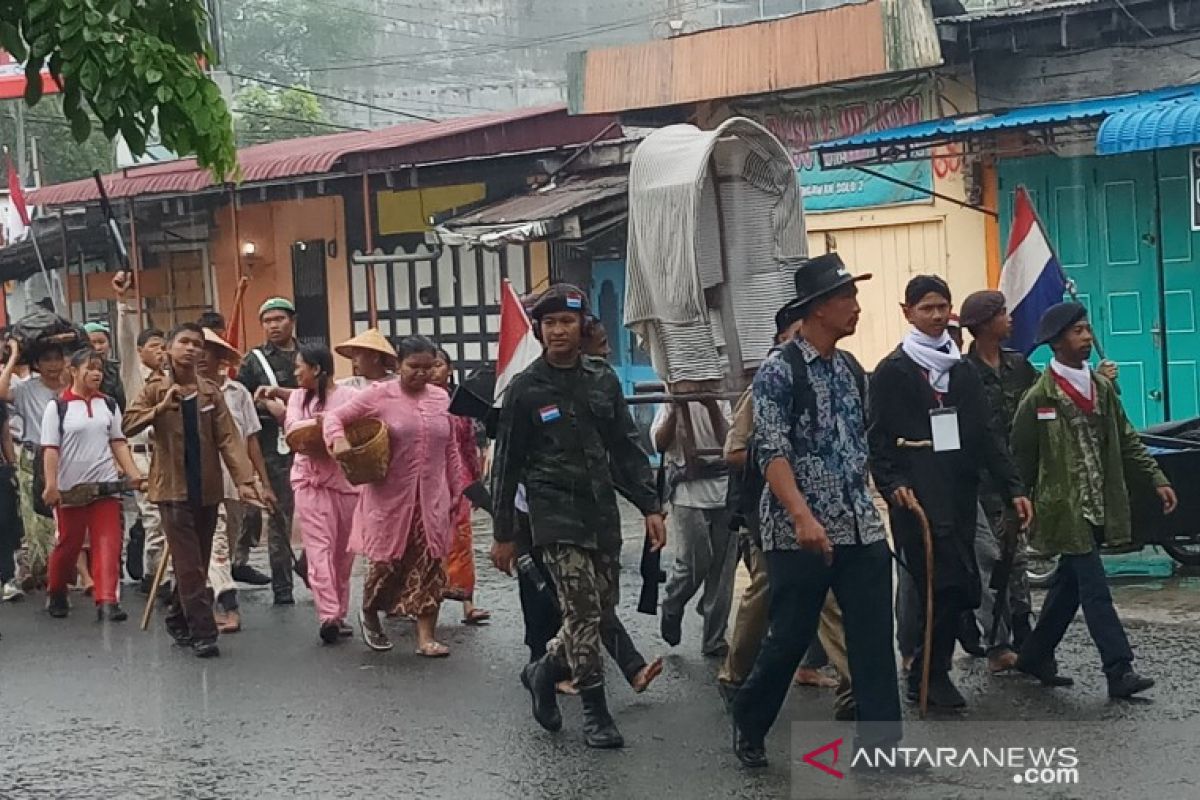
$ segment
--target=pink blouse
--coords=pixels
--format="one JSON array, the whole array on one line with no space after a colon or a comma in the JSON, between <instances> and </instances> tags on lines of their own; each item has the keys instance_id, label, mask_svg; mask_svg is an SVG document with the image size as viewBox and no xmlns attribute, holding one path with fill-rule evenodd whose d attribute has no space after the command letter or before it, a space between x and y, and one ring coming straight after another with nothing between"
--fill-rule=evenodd
<instances>
[{"instance_id":1,"label":"pink blouse","mask_svg":"<svg viewBox=\"0 0 1200 800\"><path fill-rule=\"evenodd\" d=\"M368 417L380 420L389 430L390 458L388 472L383 481L362 486L351 538L351 549L376 562L402 559L414 527L414 513L419 506L428 546L433 557L444 558L450 550L454 520L453 513L467 483L463 479L463 469L453 433L448 394L440 388L429 386L415 395L404 392L399 381L388 381L375 384L356 394L349 402L327 411L324 424L325 438L330 443L342 436L348 423Z\"/></svg>"},{"instance_id":2,"label":"pink blouse","mask_svg":"<svg viewBox=\"0 0 1200 800\"><path fill-rule=\"evenodd\" d=\"M290 475L291 484L296 489L303 487L314 487L346 494L357 494L359 489L347 481L341 469L331 455L312 456L296 453ZM288 401L284 425L285 432L289 433L304 422L314 419L349 402L356 394L355 390L345 386L331 385L328 390L325 405L314 397L306 410L304 406L306 391L301 389L292 392Z\"/></svg>"}]
</instances>

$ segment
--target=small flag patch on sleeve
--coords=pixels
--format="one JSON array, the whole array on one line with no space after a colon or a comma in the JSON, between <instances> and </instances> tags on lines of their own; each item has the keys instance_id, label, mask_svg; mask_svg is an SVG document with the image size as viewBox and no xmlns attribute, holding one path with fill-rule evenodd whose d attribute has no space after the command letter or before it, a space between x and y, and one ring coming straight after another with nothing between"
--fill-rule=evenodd
<instances>
[{"instance_id":1,"label":"small flag patch on sleeve","mask_svg":"<svg viewBox=\"0 0 1200 800\"><path fill-rule=\"evenodd\" d=\"M1040 421L1052 421L1057 419L1057 410L1053 407L1039 407L1037 410L1037 419Z\"/></svg>"},{"instance_id":2,"label":"small flag patch on sleeve","mask_svg":"<svg viewBox=\"0 0 1200 800\"><path fill-rule=\"evenodd\" d=\"M556 405L551 405L539 409L539 413L542 423L548 423L557 420L561 417L561 413L559 409Z\"/></svg>"}]
</instances>

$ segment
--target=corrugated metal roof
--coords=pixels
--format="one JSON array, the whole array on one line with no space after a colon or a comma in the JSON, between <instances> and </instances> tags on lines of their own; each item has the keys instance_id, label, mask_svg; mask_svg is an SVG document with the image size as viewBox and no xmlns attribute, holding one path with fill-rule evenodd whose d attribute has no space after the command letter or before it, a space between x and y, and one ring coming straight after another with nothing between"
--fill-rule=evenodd
<instances>
[{"instance_id":1,"label":"corrugated metal roof","mask_svg":"<svg viewBox=\"0 0 1200 800\"><path fill-rule=\"evenodd\" d=\"M1148 92L1041 105L949 117L835 140L814 145L813 150L819 152L831 152L937 142L995 131L1013 130L1101 119L1114 114L1156 102L1200 97L1200 84L1166 88Z\"/></svg>"},{"instance_id":2,"label":"corrugated metal roof","mask_svg":"<svg viewBox=\"0 0 1200 800\"><path fill-rule=\"evenodd\" d=\"M1104 120L1097 134L1096 151L1100 156L1195 145L1200 142L1200 98L1194 96L1188 98L1150 103L1144 106L1116 113Z\"/></svg>"},{"instance_id":3,"label":"corrugated metal roof","mask_svg":"<svg viewBox=\"0 0 1200 800\"><path fill-rule=\"evenodd\" d=\"M446 228L501 225L556 219L594 203L624 195L627 191L628 182L627 169L620 174L609 174L602 176L573 176L549 189L542 189L501 200L444 222Z\"/></svg>"},{"instance_id":4,"label":"corrugated metal roof","mask_svg":"<svg viewBox=\"0 0 1200 800\"><path fill-rule=\"evenodd\" d=\"M965 24L996 19L1025 16L1042 13L1052 13L1085 6L1100 5L1104 0L1051 0L1047 2L1039 2L1025 3L1005 8L989 9L952 16L936 18L937 23Z\"/></svg>"},{"instance_id":5,"label":"corrugated metal roof","mask_svg":"<svg viewBox=\"0 0 1200 800\"><path fill-rule=\"evenodd\" d=\"M245 184L333 172L347 156L384 151L402 151L435 142L447 144L436 152L441 160L492 155L542 147L569 145L589 140L614 121L611 117L571 118L563 105L558 105L492 113L429 123L412 123L371 131L356 131L277 142L240 149L239 160ZM214 188L211 175L191 158L134 167L102 177L107 191L112 199L152 195L194 193ZM31 193L30 201L36 205L56 206L76 204L98 200L98 191L94 181L89 179L44 187ZM495 128L502 129L494 136L471 136ZM447 140L462 137L457 147ZM612 133L613 138L622 135L618 126ZM537 135L530 137L530 125Z\"/></svg>"}]
</instances>

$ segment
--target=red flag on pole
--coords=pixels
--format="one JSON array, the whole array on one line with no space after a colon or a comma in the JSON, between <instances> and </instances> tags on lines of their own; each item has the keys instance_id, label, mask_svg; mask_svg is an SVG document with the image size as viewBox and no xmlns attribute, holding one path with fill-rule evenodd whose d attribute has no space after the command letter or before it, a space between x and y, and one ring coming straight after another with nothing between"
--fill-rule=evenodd
<instances>
[{"instance_id":1,"label":"red flag on pole","mask_svg":"<svg viewBox=\"0 0 1200 800\"><path fill-rule=\"evenodd\" d=\"M499 353L495 391L496 406L500 405L503 393L514 378L542 355L542 345L534 333L532 324L525 312L518 295L510 282L505 279L502 284L499 338Z\"/></svg>"},{"instance_id":2,"label":"red flag on pole","mask_svg":"<svg viewBox=\"0 0 1200 800\"><path fill-rule=\"evenodd\" d=\"M31 226L30 219L24 195L22 182L10 155L6 154L8 187L10 199L22 222L27 227Z\"/></svg>"}]
</instances>

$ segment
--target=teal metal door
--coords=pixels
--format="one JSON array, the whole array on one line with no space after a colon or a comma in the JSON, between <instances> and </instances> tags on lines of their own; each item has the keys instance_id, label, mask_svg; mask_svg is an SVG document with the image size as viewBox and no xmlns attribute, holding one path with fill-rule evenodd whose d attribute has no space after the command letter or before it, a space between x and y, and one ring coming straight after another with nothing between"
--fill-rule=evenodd
<instances>
[{"instance_id":1,"label":"teal metal door","mask_svg":"<svg viewBox=\"0 0 1200 800\"><path fill-rule=\"evenodd\" d=\"M1166 419L1161 323L1158 237L1152 157L1143 153L1129 156L1069 158L1043 157L1003 162L1000 169L1002 241L1006 242L1012 214L1012 195L1017 185L1025 184L1047 228L1067 277L1076 284L1080 301L1087 306L1105 356L1118 364L1123 401L1132 423L1138 428ZM1043 363L1050 358L1047 349L1035 352L1035 360Z\"/></svg>"},{"instance_id":2,"label":"teal metal door","mask_svg":"<svg viewBox=\"0 0 1200 800\"><path fill-rule=\"evenodd\" d=\"M621 260L593 261L592 268L591 303L595 314L602 322L608 334L612 353L610 361L614 369L620 377L627 395L632 394L634 384L638 382L654 381L658 379L650 364L649 355L639 347L636 337L623 326L623 308L625 292L625 262Z\"/></svg>"},{"instance_id":3,"label":"teal metal door","mask_svg":"<svg viewBox=\"0 0 1200 800\"><path fill-rule=\"evenodd\" d=\"M1200 416L1200 330L1197 323L1197 304L1200 300L1200 232L1191 230L1191 179L1189 169L1190 152L1185 148L1158 152L1160 204L1159 236L1162 249L1165 323L1167 356L1167 381L1169 418L1177 420Z\"/></svg>"}]
</instances>

